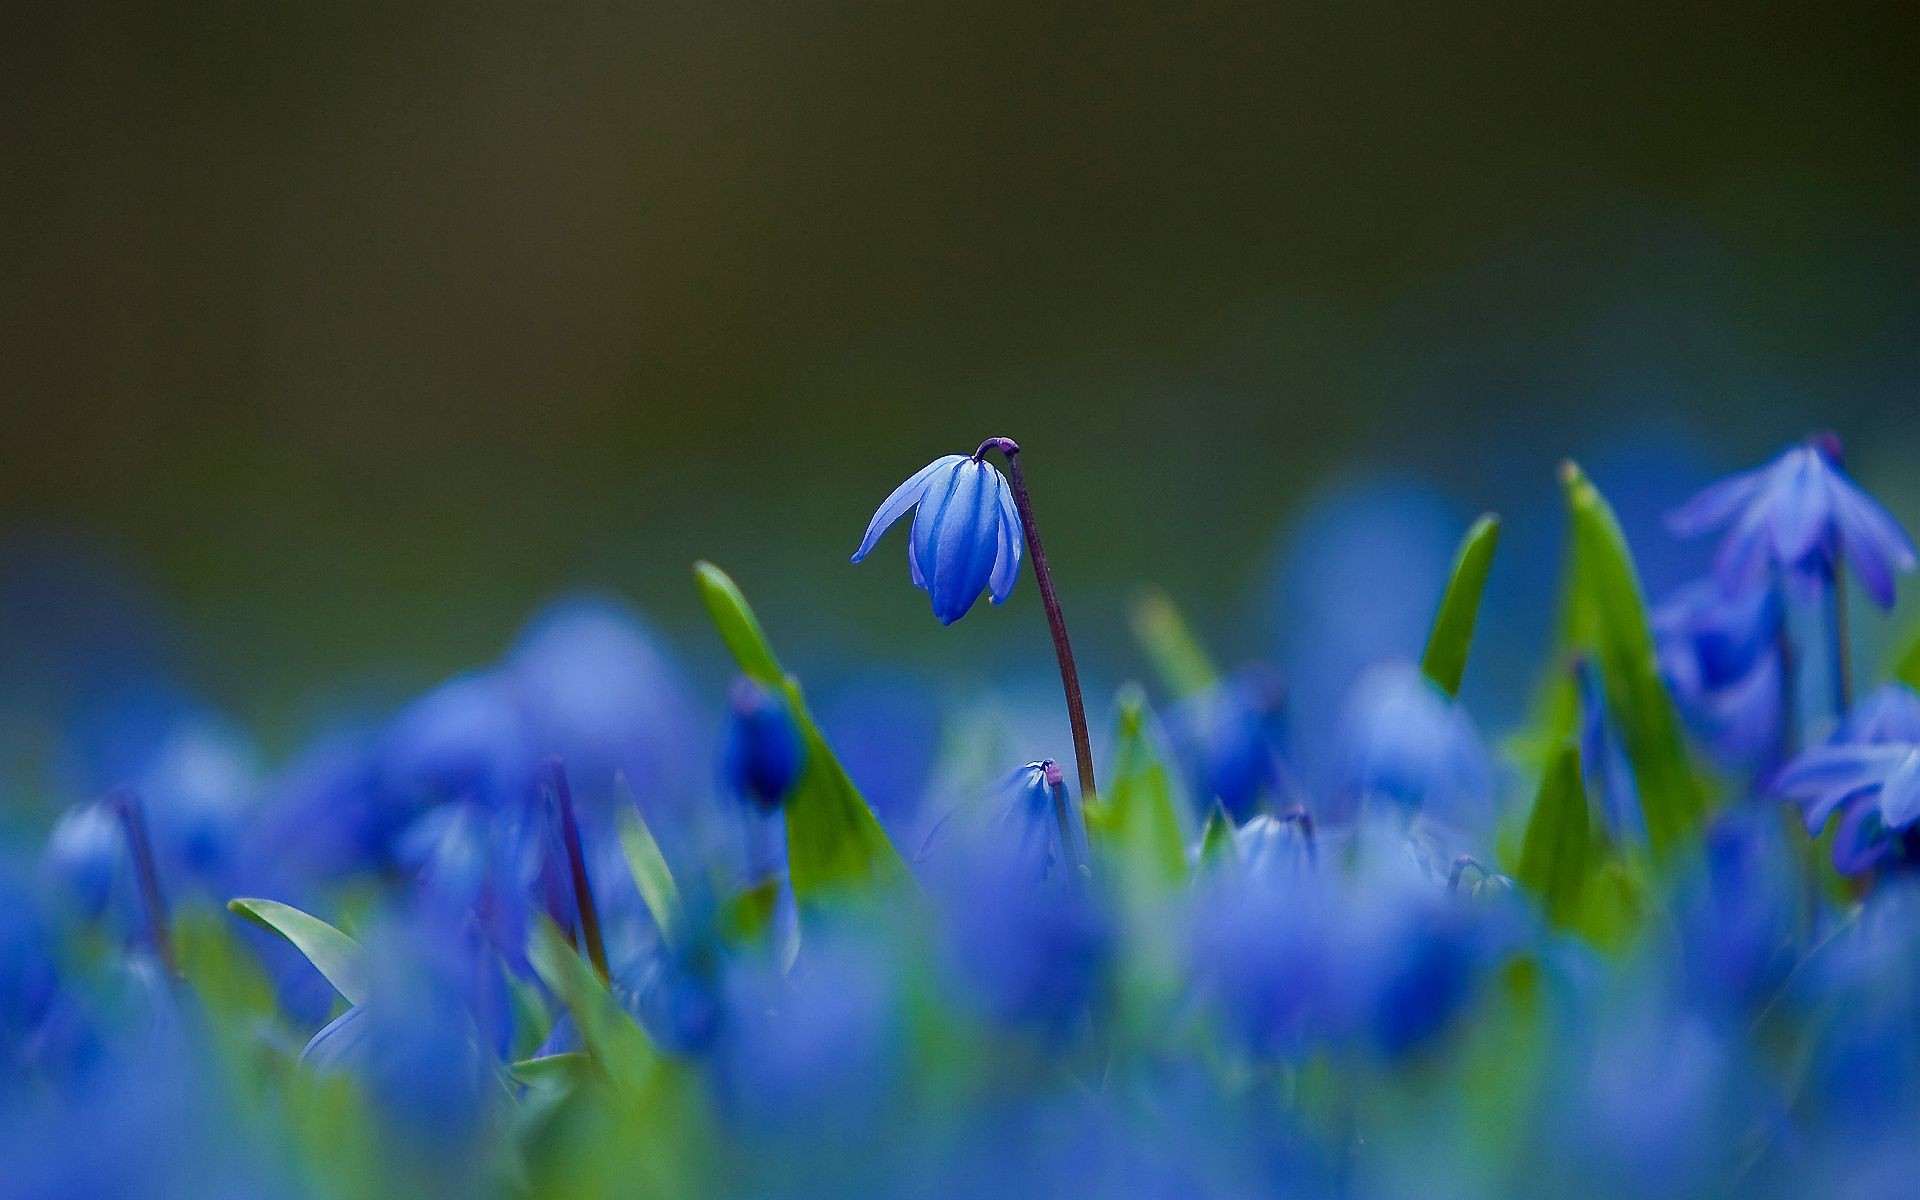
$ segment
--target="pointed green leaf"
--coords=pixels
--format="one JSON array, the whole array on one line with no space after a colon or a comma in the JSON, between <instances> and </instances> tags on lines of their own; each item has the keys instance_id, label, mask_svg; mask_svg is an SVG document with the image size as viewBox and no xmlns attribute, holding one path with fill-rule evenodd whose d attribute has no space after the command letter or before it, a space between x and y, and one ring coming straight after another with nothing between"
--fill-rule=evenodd
<instances>
[{"instance_id":1,"label":"pointed green leaf","mask_svg":"<svg viewBox=\"0 0 1920 1200\"><path fill-rule=\"evenodd\" d=\"M1551 919L1558 925L1572 925L1579 913L1591 855L1591 821L1582 783L1580 758L1577 745L1566 745L1543 777L1527 827L1515 879L1539 895Z\"/></svg>"},{"instance_id":2,"label":"pointed green leaf","mask_svg":"<svg viewBox=\"0 0 1920 1200\"><path fill-rule=\"evenodd\" d=\"M278 934L294 945L350 1004L359 1004L367 998L369 973L364 950L354 939L323 921L299 909L273 900L254 898L235 898L226 905L230 911Z\"/></svg>"},{"instance_id":3,"label":"pointed green leaf","mask_svg":"<svg viewBox=\"0 0 1920 1200\"><path fill-rule=\"evenodd\" d=\"M1567 461L1561 470L1572 524L1572 579L1568 599L1568 636L1574 650L1590 654L1600 671L1609 713L1620 734L1635 779L1650 844L1656 859L1665 863L1698 829L1706 812L1704 790L1691 765L1677 712L1659 674L1642 591L1625 539L1610 506L1576 465Z\"/></svg>"},{"instance_id":4,"label":"pointed green leaf","mask_svg":"<svg viewBox=\"0 0 1920 1200\"><path fill-rule=\"evenodd\" d=\"M1220 801L1216 800L1209 814L1202 833L1199 860L1199 865L1203 867L1222 862L1234 860L1236 853L1233 822Z\"/></svg>"},{"instance_id":5,"label":"pointed green leaf","mask_svg":"<svg viewBox=\"0 0 1920 1200\"><path fill-rule=\"evenodd\" d=\"M620 845L629 870L653 919L663 938L669 946L676 944L681 932L682 913L680 895L664 857L634 801L624 775L616 776L616 820Z\"/></svg>"},{"instance_id":6,"label":"pointed green leaf","mask_svg":"<svg viewBox=\"0 0 1920 1200\"><path fill-rule=\"evenodd\" d=\"M512 1076L521 1083L545 1087L570 1088L580 1081L590 1065L591 1059L583 1052L565 1052L557 1054L534 1057L511 1063L508 1069Z\"/></svg>"},{"instance_id":7,"label":"pointed green leaf","mask_svg":"<svg viewBox=\"0 0 1920 1200\"><path fill-rule=\"evenodd\" d=\"M703 602L729 650L743 673L756 682L771 688L782 688L786 682L786 674L770 648L757 618L736 584L725 572L713 564L703 561L695 564L695 577Z\"/></svg>"},{"instance_id":8,"label":"pointed green leaf","mask_svg":"<svg viewBox=\"0 0 1920 1200\"><path fill-rule=\"evenodd\" d=\"M1481 602L1497 544L1500 527L1499 517L1487 513L1474 522L1460 543L1441 603L1433 623L1421 663L1423 673L1453 697L1459 693Z\"/></svg>"},{"instance_id":9,"label":"pointed green leaf","mask_svg":"<svg viewBox=\"0 0 1920 1200\"><path fill-rule=\"evenodd\" d=\"M1177 697L1202 692L1217 682L1219 674L1206 652L1169 597L1158 588L1147 588L1139 594L1131 609L1131 624L1136 637L1150 661L1170 692Z\"/></svg>"},{"instance_id":10,"label":"pointed green leaf","mask_svg":"<svg viewBox=\"0 0 1920 1200\"><path fill-rule=\"evenodd\" d=\"M1145 692L1137 685L1129 685L1120 692L1118 727L1110 780L1097 801L1086 812L1088 829L1106 859L1119 864L1124 879L1168 883L1185 878L1189 872L1168 766L1148 736Z\"/></svg>"},{"instance_id":11,"label":"pointed green leaf","mask_svg":"<svg viewBox=\"0 0 1920 1200\"><path fill-rule=\"evenodd\" d=\"M638 1088L658 1058L649 1038L550 919L542 917L529 936L527 957L536 974L570 1011L587 1053L599 1061L613 1080Z\"/></svg>"},{"instance_id":12,"label":"pointed green leaf","mask_svg":"<svg viewBox=\"0 0 1920 1200\"><path fill-rule=\"evenodd\" d=\"M864 883L903 884L912 878L903 860L811 717L797 682L785 674L767 644L758 621L735 583L719 567L703 562L696 565L696 578L706 605L741 670L756 682L782 691L806 749L805 767L784 807L790 879L797 899L803 904L837 888Z\"/></svg>"}]
</instances>

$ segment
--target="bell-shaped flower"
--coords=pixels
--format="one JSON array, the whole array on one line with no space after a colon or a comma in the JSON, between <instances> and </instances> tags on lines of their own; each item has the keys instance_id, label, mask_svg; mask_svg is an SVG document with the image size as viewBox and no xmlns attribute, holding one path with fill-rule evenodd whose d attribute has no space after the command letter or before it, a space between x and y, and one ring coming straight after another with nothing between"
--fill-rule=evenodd
<instances>
[{"instance_id":1,"label":"bell-shaped flower","mask_svg":"<svg viewBox=\"0 0 1920 1200\"><path fill-rule=\"evenodd\" d=\"M722 771L726 785L735 795L766 813L780 808L800 778L806 763L805 745L783 700L744 677L736 681L729 693L730 712L724 737Z\"/></svg>"},{"instance_id":2,"label":"bell-shaped flower","mask_svg":"<svg viewBox=\"0 0 1920 1200\"><path fill-rule=\"evenodd\" d=\"M1669 516L1669 526L1680 536L1694 536L1726 528L1715 562L1715 572L1728 593L1746 591L1763 580L1771 566L1800 579L1833 579L1844 557L1875 601L1885 608L1893 604L1895 574L1915 569L1915 545L1888 512L1849 478L1838 462L1838 439L1816 438L1789 448L1771 462L1713 484Z\"/></svg>"},{"instance_id":3,"label":"bell-shaped flower","mask_svg":"<svg viewBox=\"0 0 1920 1200\"><path fill-rule=\"evenodd\" d=\"M1920 741L1912 739L1912 713L1898 697L1875 695L1861 722L1859 713L1840 730L1834 741L1804 751L1785 766L1772 782L1772 791L1801 804L1807 829L1814 834L1838 811L1842 820L1833 847L1834 864L1844 873L1857 874L1870 870L1899 851L1902 835L1920 821Z\"/></svg>"},{"instance_id":4,"label":"bell-shaped flower","mask_svg":"<svg viewBox=\"0 0 1920 1200\"><path fill-rule=\"evenodd\" d=\"M907 553L913 583L929 593L933 611L942 624L952 624L968 611L984 589L990 589L994 604L1004 603L1014 587L1024 549L1023 532L1008 481L996 467L977 458L959 454L940 457L901 484L876 511L852 560L857 564L869 554L884 533L910 510L916 509Z\"/></svg>"}]
</instances>

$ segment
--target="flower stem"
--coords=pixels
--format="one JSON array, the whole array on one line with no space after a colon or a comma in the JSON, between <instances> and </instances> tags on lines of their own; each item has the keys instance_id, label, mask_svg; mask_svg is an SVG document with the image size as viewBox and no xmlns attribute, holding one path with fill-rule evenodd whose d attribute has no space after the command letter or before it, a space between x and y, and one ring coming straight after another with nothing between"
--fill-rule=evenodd
<instances>
[{"instance_id":1,"label":"flower stem","mask_svg":"<svg viewBox=\"0 0 1920 1200\"><path fill-rule=\"evenodd\" d=\"M120 786L110 793L108 800L118 816L133 864L144 915L157 957L169 975L179 979L182 975L171 939L169 921L140 800L130 788Z\"/></svg>"},{"instance_id":2,"label":"flower stem","mask_svg":"<svg viewBox=\"0 0 1920 1200\"><path fill-rule=\"evenodd\" d=\"M547 760L546 769L557 809L581 926L581 935L590 961L603 983L610 979L608 964L598 916L585 867L581 841L564 766L558 756Z\"/></svg>"},{"instance_id":3,"label":"flower stem","mask_svg":"<svg viewBox=\"0 0 1920 1200\"><path fill-rule=\"evenodd\" d=\"M1097 794L1088 730L1078 673L1063 616L1019 462L1020 446L1010 438L998 437L985 440L972 456L977 462L990 450L998 450L1007 464L1007 475L1047 617L1064 691L1073 741L1083 807L1094 802Z\"/></svg>"}]
</instances>

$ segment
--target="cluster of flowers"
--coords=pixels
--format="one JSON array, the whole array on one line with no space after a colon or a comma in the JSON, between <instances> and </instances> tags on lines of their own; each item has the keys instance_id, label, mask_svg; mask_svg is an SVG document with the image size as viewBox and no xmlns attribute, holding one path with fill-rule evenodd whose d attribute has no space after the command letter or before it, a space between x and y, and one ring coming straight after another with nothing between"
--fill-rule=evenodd
<instances>
[{"instance_id":1,"label":"cluster of flowers","mask_svg":"<svg viewBox=\"0 0 1920 1200\"><path fill-rule=\"evenodd\" d=\"M1672 516L1678 534L1726 530L1711 575L1647 612L1613 513L1575 467L1565 472L1573 534L1561 644L1529 726L1495 757L1457 699L1499 525L1486 518L1467 533L1422 657L1364 671L1341 712L1331 781L1305 782L1287 740L1285 689L1272 669L1217 673L1164 599L1144 605L1136 623L1165 679L1165 704L1123 688L1097 764L1065 622L1012 441L938 459L899 487L874 515L855 562L911 511L909 570L943 625L1010 594L1030 563L1052 630L1073 739L1071 763L985 764L963 732L924 777L870 786L937 798L911 812L858 789L842 753L862 732L818 720L729 577L702 564L698 587L740 672L713 732L672 658L637 616L608 601L567 601L539 616L496 665L445 683L381 721L331 734L264 782L250 742L219 716L153 687L121 692L78 738L94 798L71 806L31 853L0 858L0 1192L34 1196L753 1195L1900 1195L1920 1168L1920 696L1898 679L1852 698L1843 584L1848 568L1883 607L1916 559L1900 526L1844 474L1837 440L1820 436L1705 492ZM1816 666L1832 681L1830 709L1810 712L1799 683Z\"/></svg>"}]
</instances>

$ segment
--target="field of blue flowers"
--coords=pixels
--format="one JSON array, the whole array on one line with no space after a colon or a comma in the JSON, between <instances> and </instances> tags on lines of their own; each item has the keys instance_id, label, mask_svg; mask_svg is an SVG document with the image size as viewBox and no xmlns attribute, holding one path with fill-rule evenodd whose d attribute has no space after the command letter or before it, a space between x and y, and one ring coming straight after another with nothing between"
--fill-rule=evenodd
<instances>
[{"instance_id":1,"label":"field of blue flowers","mask_svg":"<svg viewBox=\"0 0 1920 1200\"><path fill-rule=\"evenodd\" d=\"M1223 672L1166 595L1143 595L1129 616L1152 676L1107 695L1083 689L1069 634L1073 546L1041 543L1050 491L1036 505L1011 439L934 459L884 499L852 556L863 572L905 571L944 626L1032 586L1047 617L1071 741L1024 765L991 755L1029 716L990 708L947 723L913 820L868 801L734 578L703 562L691 580L734 667L720 746L697 738L666 647L624 607L587 600L547 609L498 662L450 680L368 727L320 739L257 788L227 777L229 725L160 701L122 713L101 795L77 796L49 832L0 859L0 1194L9 1197L785 1196L1915 1196L1920 1182L1920 641L1867 674L1848 621L1890 607L1916 553L1899 520L1849 478L1839 438L1819 433L1669 512L1666 535L1714 545L1708 573L1651 605L1610 502L1574 463L1561 465L1565 534L1554 632L1525 720L1488 738L1460 704L1502 523L1488 515L1464 530L1425 643L1367 669L1327 719L1329 781L1298 771L1288 679L1263 666Z\"/></svg>"}]
</instances>

